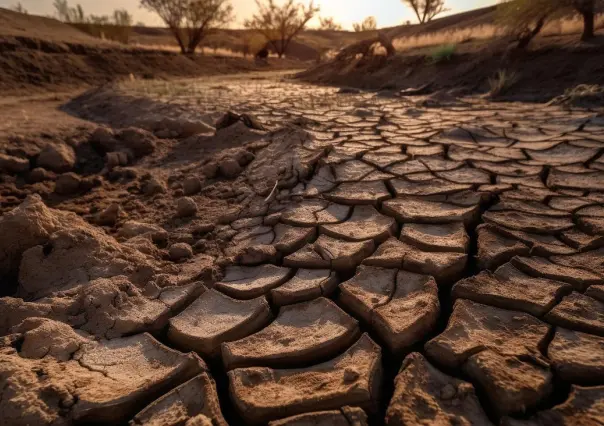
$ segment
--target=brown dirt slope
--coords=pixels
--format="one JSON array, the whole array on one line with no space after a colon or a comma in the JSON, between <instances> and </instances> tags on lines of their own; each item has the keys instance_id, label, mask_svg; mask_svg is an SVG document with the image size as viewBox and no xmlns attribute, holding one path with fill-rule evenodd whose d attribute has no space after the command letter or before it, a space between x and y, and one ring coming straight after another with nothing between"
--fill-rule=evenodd
<instances>
[{"instance_id":1,"label":"brown dirt slope","mask_svg":"<svg viewBox=\"0 0 604 426\"><path fill-rule=\"evenodd\" d=\"M0 91L5 95L22 93L37 89L48 90L56 90L106 82L121 78L127 78L131 75L141 78L150 78L181 77L233 73L266 69L266 66L259 67L251 61L235 57L207 56L185 57L174 52L135 48L91 37L70 26L48 18L20 14L0 8ZM272 61L268 69L303 68L300 62L290 60Z\"/></svg>"}]
</instances>

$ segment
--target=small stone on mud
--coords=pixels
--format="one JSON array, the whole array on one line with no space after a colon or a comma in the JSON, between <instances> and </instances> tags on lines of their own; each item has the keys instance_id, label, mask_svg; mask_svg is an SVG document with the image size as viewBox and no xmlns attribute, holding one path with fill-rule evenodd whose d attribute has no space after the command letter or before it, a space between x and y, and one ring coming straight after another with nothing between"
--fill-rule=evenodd
<instances>
[{"instance_id":1,"label":"small stone on mud","mask_svg":"<svg viewBox=\"0 0 604 426\"><path fill-rule=\"evenodd\" d=\"M80 189L80 185L82 181L80 177L76 174L72 172L68 172L70 173L65 173L59 176L56 182L55 191L57 194L66 195L76 192Z\"/></svg>"},{"instance_id":2,"label":"small stone on mud","mask_svg":"<svg viewBox=\"0 0 604 426\"><path fill-rule=\"evenodd\" d=\"M184 181L182 185L183 190L185 195L193 195L201 191L201 180L194 176L186 179Z\"/></svg>"},{"instance_id":3,"label":"small stone on mud","mask_svg":"<svg viewBox=\"0 0 604 426\"><path fill-rule=\"evenodd\" d=\"M239 162L232 158L226 158L220 162L219 168L221 175L227 178L234 178L238 176L242 172L242 168L239 163Z\"/></svg>"},{"instance_id":4,"label":"small stone on mud","mask_svg":"<svg viewBox=\"0 0 604 426\"><path fill-rule=\"evenodd\" d=\"M446 400L450 400L455 397L456 393L456 389L450 384L447 384L441 389L440 394L441 399Z\"/></svg>"},{"instance_id":5,"label":"small stone on mud","mask_svg":"<svg viewBox=\"0 0 604 426\"><path fill-rule=\"evenodd\" d=\"M170 259L174 261L178 261L190 258L193 254L192 248L189 244L183 243L177 243L170 246L169 251L169 255Z\"/></svg>"},{"instance_id":6,"label":"small stone on mud","mask_svg":"<svg viewBox=\"0 0 604 426\"><path fill-rule=\"evenodd\" d=\"M218 173L218 164L217 164L213 162L207 164L201 168L201 171L204 175L206 178L211 179L215 178Z\"/></svg>"},{"instance_id":7,"label":"small stone on mud","mask_svg":"<svg viewBox=\"0 0 604 426\"><path fill-rule=\"evenodd\" d=\"M143 189L143 193L146 195L153 195L162 193L166 193L167 191L165 184L156 178L152 177L144 186Z\"/></svg>"},{"instance_id":8,"label":"small stone on mud","mask_svg":"<svg viewBox=\"0 0 604 426\"><path fill-rule=\"evenodd\" d=\"M57 172L63 172L71 170L74 166L76 162L76 156L73 148L65 144L58 145L49 145L45 147L39 155L36 162L38 166Z\"/></svg>"},{"instance_id":9,"label":"small stone on mud","mask_svg":"<svg viewBox=\"0 0 604 426\"><path fill-rule=\"evenodd\" d=\"M121 212L121 208L119 204L114 203L98 214L96 221L99 225L113 226L117 221Z\"/></svg>"},{"instance_id":10,"label":"small stone on mud","mask_svg":"<svg viewBox=\"0 0 604 426\"><path fill-rule=\"evenodd\" d=\"M177 200L177 217L189 217L194 216L197 212L197 204L192 198L188 197L183 197Z\"/></svg>"}]
</instances>

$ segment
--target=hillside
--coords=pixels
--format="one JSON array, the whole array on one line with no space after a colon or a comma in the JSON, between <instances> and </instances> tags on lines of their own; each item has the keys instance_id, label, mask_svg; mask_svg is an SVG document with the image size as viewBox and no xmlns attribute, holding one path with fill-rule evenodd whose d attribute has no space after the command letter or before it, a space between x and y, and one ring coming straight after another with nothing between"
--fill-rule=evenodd
<instances>
[{"instance_id":1,"label":"hillside","mask_svg":"<svg viewBox=\"0 0 604 426\"><path fill-rule=\"evenodd\" d=\"M189 77L273 69L302 69L309 65L293 60L270 61L269 65L259 65L242 57L211 55L201 55L186 57L170 50L125 45L92 37L70 26L54 19L17 13L0 8L0 90L5 96L35 90L53 91L103 83L122 78L154 78Z\"/></svg>"}]
</instances>

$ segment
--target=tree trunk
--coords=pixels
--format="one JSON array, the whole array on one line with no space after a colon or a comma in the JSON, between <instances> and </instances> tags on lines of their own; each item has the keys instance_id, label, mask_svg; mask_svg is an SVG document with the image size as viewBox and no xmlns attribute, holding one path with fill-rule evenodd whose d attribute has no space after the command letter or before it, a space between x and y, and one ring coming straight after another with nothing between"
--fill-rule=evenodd
<instances>
[{"instance_id":1,"label":"tree trunk","mask_svg":"<svg viewBox=\"0 0 604 426\"><path fill-rule=\"evenodd\" d=\"M583 33L581 39L582 41L586 41L591 39L595 37L595 26L594 24L595 16L593 8L589 9L587 8L581 12L583 17L584 25Z\"/></svg>"},{"instance_id":2,"label":"tree trunk","mask_svg":"<svg viewBox=\"0 0 604 426\"><path fill-rule=\"evenodd\" d=\"M545 16L540 18L536 24L535 28L533 30L529 30L525 33L520 36L518 42L517 49L525 49L535 36L537 36L542 29L545 23L546 18Z\"/></svg>"}]
</instances>

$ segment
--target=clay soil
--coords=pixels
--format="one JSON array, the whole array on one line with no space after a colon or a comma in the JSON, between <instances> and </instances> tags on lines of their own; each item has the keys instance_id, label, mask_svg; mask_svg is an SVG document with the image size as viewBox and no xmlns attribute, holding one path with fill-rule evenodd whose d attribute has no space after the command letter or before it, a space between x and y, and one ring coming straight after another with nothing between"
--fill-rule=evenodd
<instances>
[{"instance_id":1,"label":"clay soil","mask_svg":"<svg viewBox=\"0 0 604 426\"><path fill-rule=\"evenodd\" d=\"M3 99L0 112L11 119L2 123L0 254L2 293L0 300L0 374L4 383L0 411L7 424L257 424L407 424L598 425L603 422L604 251L604 118L601 110L517 103L490 103L478 98L460 98L438 105L421 98L386 97L373 93L341 93L339 89L302 84L276 72L177 80L131 80L85 91Z\"/></svg>"},{"instance_id":2,"label":"clay soil","mask_svg":"<svg viewBox=\"0 0 604 426\"><path fill-rule=\"evenodd\" d=\"M187 78L114 78L100 86L76 73L57 84L30 80L19 74L4 73L10 94L0 99L0 318L0 423L12 426L39 425L360 425L601 426L604 422L604 111L601 104L589 107L532 102L492 102L481 96L418 94L403 96L396 90L366 91L300 82L287 70L255 70L225 75L238 67ZM61 61L95 55L39 52ZM0 55L14 60L20 48Z\"/></svg>"}]
</instances>

